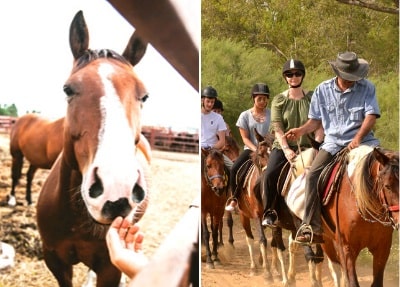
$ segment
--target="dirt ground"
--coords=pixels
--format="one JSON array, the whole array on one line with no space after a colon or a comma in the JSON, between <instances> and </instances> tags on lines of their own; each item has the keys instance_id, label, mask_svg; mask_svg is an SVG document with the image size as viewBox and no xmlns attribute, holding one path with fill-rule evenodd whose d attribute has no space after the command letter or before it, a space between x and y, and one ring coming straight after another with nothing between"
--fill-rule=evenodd
<instances>
[{"instance_id":1,"label":"dirt ground","mask_svg":"<svg viewBox=\"0 0 400 287\"><path fill-rule=\"evenodd\" d=\"M48 170L39 170L35 176L33 187L33 205L28 207L25 202L25 173L27 169L27 163L24 167L22 178L16 192L18 204L15 208L10 208L5 204L6 196L10 191L11 181L11 159L8 149L8 135L0 134L0 216L1 220L0 231L0 240L13 245L17 252L14 267L0 270L0 287L35 286L44 287L57 286L56 281L41 258L41 247L35 219L35 205L41 187L48 173ZM150 202L146 213L140 223L145 236L144 251L146 255L151 256L187 211L189 206L199 194L200 178L198 155L194 154L173 153L154 151L151 169L153 176ZM83 264L74 265L74 286L81 286L85 281L87 269Z\"/></svg>"},{"instance_id":2,"label":"dirt ground","mask_svg":"<svg viewBox=\"0 0 400 287\"><path fill-rule=\"evenodd\" d=\"M224 218L223 236L224 240L224 246L219 249L219 254L222 265L216 265L214 269L208 269L204 261L205 255L205 249L202 245L202 258L201 269L202 287L217 287L215 286L234 287L238 286L255 287L267 286L274 287L282 287L282 278L276 270L272 269L274 277L274 283L267 283L264 279L261 270L260 265L258 265L258 271L254 276L250 275L250 259L244 230L241 226L239 215L234 213L233 216L234 223L233 230L234 241L233 248L228 241L228 228L226 224L226 218ZM394 241L392 247L392 253L386 266L384 282L384 287L399 287L399 253L398 238L399 234L396 230L394 233ZM357 261L357 270L359 282L361 287L366 287L371 285L372 279L372 264L371 257L365 249ZM296 286L299 287L311 286L308 270L301 247L298 249L296 260ZM327 260L324 260L322 270L322 283L324 287L335 287L329 272ZM266 229L268 244L271 242L271 231ZM255 239L255 248L258 259L258 250L257 237ZM268 247L268 258L271 265L271 249ZM288 232L284 231L285 243L287 243ZM288 263L288 251L285 251L285 259ZM257 233L253 226L252 232L256 237Z\"/></svg>"}]
</instances>

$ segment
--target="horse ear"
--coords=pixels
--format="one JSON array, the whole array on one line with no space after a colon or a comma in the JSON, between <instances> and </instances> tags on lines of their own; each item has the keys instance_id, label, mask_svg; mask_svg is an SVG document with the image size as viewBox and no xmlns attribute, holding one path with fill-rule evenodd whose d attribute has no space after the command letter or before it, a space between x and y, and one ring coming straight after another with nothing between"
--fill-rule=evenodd
<instances>
[{"instance_id":1,"label":"horse ear","mask_svg":"<svg viewBox=\"0 0 400 287\"><path fill-rule=\"evenodd\" d=\"M381 150L381 149L376 147L376 149L375 147L373 151L374 153L374 157L383 165L387 165L390 160Z\"/></svg>"},{"instance_id":2,"label":"horse ear","mask_svg":"<svg viewBox=\"0 0 400 287\"><path fill-rule=\"evenodd\" d=\"M263 141L264 139L262 135L260 134L259 133L255 127L254 129L256 138L259 143Z\"/></svg>"},{"instance_id":3,"label":"horse ear","mask_svg":"<svg viewBox=\"0 0 400 287\"><path fill-rule=\"evenodd\" d=\"M131 37L122 55L134 66L138 63L140 62L146 51L148 43L143 40L139 35L138 37L138 33L135 31Z\"/></svg>"},{"instance_id":4,"label":"horse ear","mask_svg":"<svg viewBox=\"0 0 400 287\"><path fill-rule=\"evenodd\" d=\"M88 48L89 44L89 35L86 23L82 11L78 11L74 17L71 23L70 28L70 34L69 38L71 51L75 60L81 57Z\"/></svg>"}]
</instances>

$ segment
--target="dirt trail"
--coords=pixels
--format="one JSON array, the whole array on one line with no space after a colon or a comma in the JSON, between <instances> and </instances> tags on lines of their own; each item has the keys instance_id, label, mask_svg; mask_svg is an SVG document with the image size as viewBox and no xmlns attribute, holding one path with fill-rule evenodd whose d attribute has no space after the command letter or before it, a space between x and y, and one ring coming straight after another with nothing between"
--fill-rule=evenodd
<instances>
[{"instance_id":1,"label":"dirt trail","mask_svg":"<svg viewBox=\"0 0 400 287\"><path fill-rule=\"evenodd\" d=\"M216 266L215 269L208 269L203 259L202 261L201 268L202 287L215 287L219 286L230 287L261 287L265 286L276 287L282 287L282 277L275 271L273 272L274 278L274 283L268 283L264 280L260 265L258 265L258 272L253 276L250 275L250 263L248 250L245 237L245 233L240 222L239 215L233 214L234 225L233 229L234 235L234 247L231 247L227 240L228 228L226 225L226 219L224 219L224 228L223 232L224 238L224 246L219 249L219 254L222 265ZM398 238L392 247L393 252L386 267L384 282L385 287L399 287L399 257ZM310 286L310 282L308 270L301 247L297 250L296 265L296 287ZM370 287L372 280L372 265L370 256L365 251L362 263L358 264L357 269L359 282L361 287ZM334 287L334 283L330 276L327 261L328 260L324 260L322 270L322 283L324 287ZM271 241L271 231L267 229L266 234L268 238L268 245ZM268 259L271 265L271 249L268 247ZM286 247L288 232L284 231L285 241ZM204 260L205 254L205 250L203 245L202 250L202 257ZM258 254L257 236L255 242L255 248ZM285 259L288 263L288 251L285 251ZM256 229L252 228L253 234L257 235ZM398 232L393 236L399 236Z\"/></svg>"}]
</instances>

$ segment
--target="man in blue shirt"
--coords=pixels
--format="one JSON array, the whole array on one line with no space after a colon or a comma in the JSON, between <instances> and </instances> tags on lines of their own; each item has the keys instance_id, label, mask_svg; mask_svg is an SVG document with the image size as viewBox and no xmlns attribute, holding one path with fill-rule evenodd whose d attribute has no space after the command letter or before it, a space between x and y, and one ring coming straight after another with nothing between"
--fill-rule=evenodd
<instances>
[{"instance_id":1,"label":"man in blue shirt","mask_svg":"<svg viewBox=\"0 0 400 287\"><path fill-rule=\"evenodd\" d=\"M305 211L302 225L296 240L301 243L322 243L321 210L321 203L318 195L317 184L319 176L324 168L333 158L335 154L344 148L353 149L361 145L378 146L379 142L374 136L372 129L380 115L374 84L366 79L369 67L368 62L363 59L359 59L354 52L345 52L338 55L336 60L329 63L337 76L321 83L315 90L311 100L308 118L310 118L303 126L289 130L285 135L289 140L296 140L301 136L312 132L322 125L325 135L324 141L306 177L305 196Z\"/></svg>"}]
</instances>

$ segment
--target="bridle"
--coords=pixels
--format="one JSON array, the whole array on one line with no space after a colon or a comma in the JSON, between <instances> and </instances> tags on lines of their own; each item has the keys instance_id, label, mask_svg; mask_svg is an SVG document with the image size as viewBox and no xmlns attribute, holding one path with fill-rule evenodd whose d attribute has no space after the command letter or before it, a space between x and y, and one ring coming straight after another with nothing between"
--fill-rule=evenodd
<instances>
[{"instance_id":1,"label":"bridle","mask_svg":"<svg viewBox=\"0 0 400 287\"><path fill-rule=\"evenodd\" d=\"M210 176L208 176L207 170L208 172L207 166L208 165L204 164L204 169L203 169L205 180L206 178L207 184L214 192L217 196L220 196L221 195L223 190L228 186L228 176L224 166L224 172L221 176L221 174L217 174ZM221 178L223 181L223 188L220 188L212 184L212 180L217 178ZM208 157L205 157L204 162L206 162L207 158Z\"/></svg>"},{"instance_id":2,"label":"bridle","mask_svg":"<svg viewBox=\"0 0 400 287\"><path fill-rule=\"evenodd\" d=\"M399 177L398 173L399 169L398 168L398 163L391 163L389 162L388 166L381 170L378 175L377 183L376 183L379 188L379 198L383 207L385 211L386 216L389 220L391 225L395 230L399 230L399 224L395 222L394 218L392 214L394 212L399 212L399 204L395 205L390 205L390 203L384 190L386 188L382 180L383 175L387 174L388 172L394 175L397 179L398 182L398 177Z\"/></svg>"}]
</instances>

